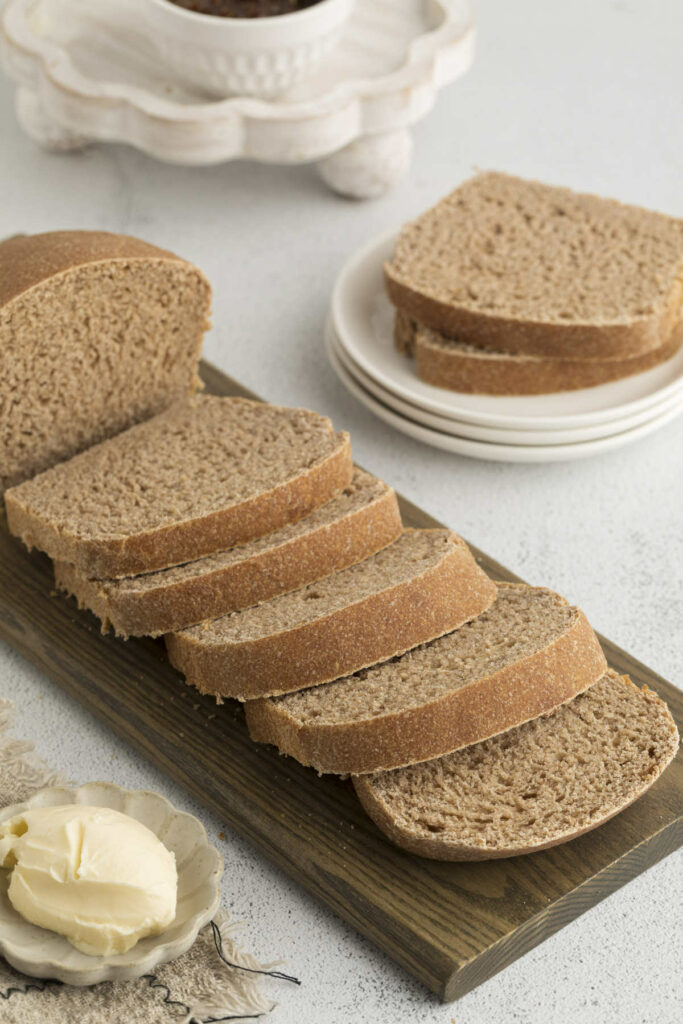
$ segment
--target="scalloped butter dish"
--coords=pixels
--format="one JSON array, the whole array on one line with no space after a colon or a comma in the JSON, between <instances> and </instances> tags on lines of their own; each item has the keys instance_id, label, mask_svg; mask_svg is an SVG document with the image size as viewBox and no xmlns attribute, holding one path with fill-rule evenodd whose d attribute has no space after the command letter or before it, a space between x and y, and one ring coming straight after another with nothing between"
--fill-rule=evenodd
<instances>
[{"instance_id":1,"label":"scalloped butter dish","mask_svg":"<svg viewBox=\"0 0 683 1024\"><path fill-rule=\"evenodd\" d=\"M181 955L192 946L200 929L213 918L220 902L220 884L223 868L221 855L210 843L204 828L194 816L176 810L162 795L146 791L125 789L110 783L91 783L78 787L50 787L33 794L26 802L0 809L0 824L40 808L54 808L72 804L112 810L128 816L146 827L175 858L177 885L175 916L163 931L143 937L125 952L93 955L80 951L63 935L31 923L16 910L8 895L11 869L0 869L0 953L13 968L29 976L54 979L76 986L92 985L107 980L130 980L149 973L157 966Z\"/></svg>"}]
</instances>

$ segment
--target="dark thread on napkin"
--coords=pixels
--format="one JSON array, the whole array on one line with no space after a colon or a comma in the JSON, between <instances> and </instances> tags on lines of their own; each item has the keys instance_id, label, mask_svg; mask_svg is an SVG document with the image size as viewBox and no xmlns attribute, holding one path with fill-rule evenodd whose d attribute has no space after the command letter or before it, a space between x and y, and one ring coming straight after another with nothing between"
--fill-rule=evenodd
<instances>
[{"instance_id":1,"label":"dark thread on napkin","mask_svg":"<svg viewBox=\"0 0 683 1024\"><path fill-rule=\"evenodd\" d=\"M231 962L225 956L223 952L222 937L219 929L214 921L210 921L217 953L220 959L229 967L247 972L268 976L293 983L300 986L302 981L294 976L291 976L279 971L249 968L242 965ZM218 1020L240 1019L238 1018L219 1018Z\"/></svg>"},{"instance_id":2,"label":"dark thread on napkin","mask_svg":"<svg viewBox=\"0 0 683 1024\"><path fill-rule=\"evenodd\" d=\"M232 1015L219 1018L212 1017L210 1018L204 1018L202 1021L190 1022L190 1024L221 1024L221 1022L257 1019L265 1015L262 1013L249 1015Z\"/></svg>"},{"instance_id":3,"label":"dark thread on napkin","mask_svg":"<svg viewBox=\"0 0 683 1024\"><path fill-rule=\"evenodd\" d=\"M0 991L0 999L8 1001L12 995L20 994L25 995L32 991L37 991L41 992L46 990L49 985L57 985L61 987L62 983L56 980L48 980L41 984L35 983L29 983L23 988L15 987L11 987L4 991Z\"/></svg>"},{"instance_id":4,"label":"dark thread on napkin","mask_svg":"<svg viewBox=\"0 0 683 1024\"><path fill-rule=\"evenodd\" d=\"M220 1022L237 1021L261 1018L265 1014L255 1014L253 1015L247 1015L229 1016L218 1018L213 1017L209 1018L205 1018L201 1021L193 1021L189 1024L222 1024Z\"/></svg>"},{"instance_id":5,"label":"dark thread on napkin","mask_svg":"<svg viewBox=\"0 0 683 1024\"><path fill-rule=\"evenodd\" d=\"M171 990L165 983L159 982L157 976L153 974L143 975L143 978L148 981L148 987L151 989L159 989L165 992L162 1002L166 1005L179 1007L186 1013L191 1013L191 1008L182 1002L171 998Z\"/></svg>"}]
</instances>

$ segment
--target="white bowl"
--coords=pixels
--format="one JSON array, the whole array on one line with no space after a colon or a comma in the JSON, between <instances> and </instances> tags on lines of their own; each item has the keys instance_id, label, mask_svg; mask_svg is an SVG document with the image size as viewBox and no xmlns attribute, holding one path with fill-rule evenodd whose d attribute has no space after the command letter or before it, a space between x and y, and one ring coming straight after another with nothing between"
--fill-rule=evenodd
<instances>
[{"instance_id":1,"label":"white bowl","mask_svg":"<svg viewBox=\"0 0 683 1024\"><path fill-rule=\"evenodd\" d=\"M177 810L161 795L149 791L127 790L110 783L90 783L77 788L52 787L37 791L26 802L0 809L0 822L35 807L64 805L72 803L108 807L127 814L144 824L175 854L178 874L178 901L175 921L162 933L142 939L125 954L106 956L89 956L75 949L65 937L29 923L12 906L7 895L9 872L0 868L0 954L17 970L30 976L55 979L71 985L88 986L107 980L130 980L149 973L158 965L179 957L192 946L200 929L213 918L220 902L220 882L223 868L221 854L210 844L204 828L197 818Z\"/></svg>"},{"instance_id":2,"label":"white bowl","mask_svg":"<svg viewBox=\"0 0 683 1024\"><path fill-rule=\"evenodd\" d=\"M197 13L178 6L168 0L144 0L144 8L149 35L165 62L183 78L218 96L237 95L271 98L286 90L314 70L335 45L356 0L322 0L308 8L286 14L261 18L232 18Z\"/></svg>"}]
</instances>

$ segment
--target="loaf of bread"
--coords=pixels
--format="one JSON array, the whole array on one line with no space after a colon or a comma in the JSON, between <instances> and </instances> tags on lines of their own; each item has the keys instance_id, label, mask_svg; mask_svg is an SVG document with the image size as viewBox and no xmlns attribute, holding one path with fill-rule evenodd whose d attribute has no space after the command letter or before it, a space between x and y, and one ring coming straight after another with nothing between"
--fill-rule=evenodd
<instances>
[{"instance_id":1,"label":"loaf of bread","mask_svg":"<svg viewBox=\"0 0 683 1024\"><path fill-rule=\"evenodd\" d=\"M380 480L356 468L352 482L341 493L309 515L257 540L175 567L121 579L89 579L70 563L55 563L56 586L77 598L80 607L87 607L103 621L103 631L112 626L117 634L158 636L264 602L360 562L397 539L403 529L395 492Z\"/></svg>"},{"instance_id":2,"label":"loaf of bread","mask_svg":"<svg viewBox=\"0 0 683 1024\"><path fill-rule=\"evenodd\" d=\"M628 679L609 670L594 686L554 712L439 759L388 772L354 778L355 789L367 813L394 843L413 853L440 860L480 860L523 855L566 842L604 823L642 795L658 778L677 753L679 738L676 725L664 702L646 687L641 691Z\"/></svg>"},{"instance_id":3,"label":"loaf of bread","mask_svg":"<svg viewBox=\"0 0 683 1024\"><path fill-rule=\"evenodd\" d=\"M275 744L280 750L321 772L363 774L427 760L478 742L552 710L594 684L608 667L599 643L583 614L552 591L515 584L500 584L496 602L474 620L451 633L395 659L323 686L265 700L250 701L245 708L250 735L257 741Z\"/></svg>"},{"instance_id":4,"label":"loaf of bread","mask_svg":"<svg viewBox=\"0 0 683 1024\"><path fill-rule=\"evenodd\" d=\"M643 372L671 358L679 350L683 336L683 322L666 343L644 354L624 359L558 359L495 351L460 342L416 323L399 311L396 316L395 331L396 347L406 355L415 356L418 377L427 383L465 393L500 395L522 395L545 394L591 387Z\"/></svg>"},{"instance_id":5,"label":"loaf of bread","mask_svg":"<svg viewBox=\"0 0 683 1024\"><path fill-rule=\"evenodd\" d=\"M348 434L335 434L330 420L308 410L283 408L242 399L195 396L4 493L9 529L29 546L45 551L54 561L73 563L87 578L104 578L138 574L185 563L265 535L299 519L330 500L351 482L353 470Z\"/></svg>"},{"instance_id":6,"label":"loaf of bread","mask_svg":"<svg viewBox=\"0 0 683 1024\"><path fill-rule=\"evenodd\" d=\"M210 284L196 267L168 252L134 238L97 231L62 231L18 237L0 243L0 492L98 442L160 412L194 391L198 384L197 370L203 334L208 326Z\"/></svg>"},{"instance_id":7,"label":"loaf of bread","mask_svg":"<svg viewBox=\"0 0 683 1024\"><path fill-rule=\"evenodd\" d=\"M516 353L565 360L589 358L625 360L667 345L682 319L683 281L683 221L597 197L496 173L482 173L468 181L400 232L393 258L384 268L389 299L408 317L459 342L504 353Z\"/></svg>"},{"instance_id":8,"label":"loaf of bread","mask_svg":"<svg viewBox=\"0 0 683 1024\"><path fill-rule=\"evenodd\" d=\"M56 583L123 636L165 634L170 660L202 692L245 701L249 733L322 772L351 773L362 805L392 840L416 854L446 860L513 856L566 841L605 821L643 793L675 755L677 730L663 702L609 671L599 643L583 614L550 590L490 581L461 539L446 529L404 531L392 488L352 466L349 438L320 414L239 399L192 395L210 291L200 271L176 257L133 239L96 232L60 232L0 244L0 475L11 532L54 558ZM385 279L398 310L396 344L417 355L420 376L442 386L503 395L579 388L645 369L672 354L680 340L683 251L682 221L500 175L480 175L403 231Z\"/></svg>"},{"instance_id":9,"label":"loaf of bread","mask_svg":"<svg viewBox=\"0 0 683 1024\"><path fill-rule=\"evenodd\" d=\"M495 600L496 586L477 565L465 543L447 530L407 530L399 539L370 558L308 586L265 603L167 636L166 641L170 659L200 691L245 700L290 692L323 683L395 656L449 631L476 617Z\"/></svg>"}]
</instances>

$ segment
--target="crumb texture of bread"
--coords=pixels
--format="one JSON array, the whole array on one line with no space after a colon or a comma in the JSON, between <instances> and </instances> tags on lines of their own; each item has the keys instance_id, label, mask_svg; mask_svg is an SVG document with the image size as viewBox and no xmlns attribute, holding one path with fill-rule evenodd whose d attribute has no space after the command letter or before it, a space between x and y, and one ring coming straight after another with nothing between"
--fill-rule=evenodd
<instances>
[{"instance_id":1,"label":"crumb texture of bread","mask_svg":"<svg viewBox=\"0 0 683 1024\"><path fill-rule=\"evenodd\" d=\"M593 359L565 360L494 351L459 342L414 322L397 311L395 337L397 349L407 356L415 356L418 377L427 383L463 393L501 395L521 395L544 394L592 387L643 372L666 361L678 352L683 338L683 323L665 344L642 355L624 359L597 360Z\"/></svg>"},{"instance_id":2,"label":"crumb texture of bread","mask_svg":"<svg viewBox=\"0 0 683 1024\"><path fill-rule=\"evenodd\" d=\"M170 253L133 238L101 232L66 231L12 238L0 245L0 492L159 412L192 393L199 384L197 373L203 334L207 330L211 292L209 283L197 268Z\"/></svg>"},{"instance_id":3,"label":"crumb texture of bread","mask_svg":"<svg viewBox=\"0 0 683 1024\"><path fill-rule=\"evenodd\" d=\"M166 641L171 661L200 690L245 700L293 691L333 679L395 655L455 628L490 606L496 595L496 586L477 565L465 543L447 530L406 530L399 539L366 560L308 586L265 603L168 636Z\"/></svg>"},{"instance_id":4,"label":"crumb texture of bread","mask_svg":"<svg viewBox=\"0 0 683 1024\"><path fill-rule=\"evenodd\" d=\"M273 743L282 751L322 772L361 774L427 760L490 737L554 709L595 683L606 669L606 660L596 637L582 613L550 590L517 584L499 584L495 603L473 620L450 633L394 659L325 685L275 698L250 702L246 707L247 722L253 739Z\"/></svg>"},{"instance_id":5,"label":"crumb texture of bread","mask_svg":"<svg viewBox=\"0 0 683 1024\"><path fill-rule=\"evenodd\" d=\"M418 855L443 860L480 860L526 854L568 841L600 825L637 799L654 783L676 754L679 742L676 725L664 702L647 688L640 690L627 678L608 671L593 687L553 712L514 729L441 758L389 772L363 776L354 780L356 791L367 813L394 843Z\"/></svg>"},{"instance_id":6,"label":"crumb texture of bread","mask_svg":"<svg viewBox=\"0 0 683 1024\"><path fill-rule=\"evenodd\" d=\"M90 580L65 562L55 564L55 585L76 597L81 607L87 607L120 635L161 635L267 601L359 562L397 539L403 529L395 492L380 480L357 468L350 484L338 496L309 515L259 539L186 564L146 574L114 580Z\"/></svg>"},{"instance_id":7,"label":"crumb texture of bread","mask_svg":"<svg viewBox=\"0 0 683 1024\"><path fill-rule=\"evenodd\" d=\"M85 451L5 493L9 528L29 546L45 551L52 559L76 565L87 577L104 578L138 574L179 564L252 540L298 520L331 499L350 483L353 471L348 434L335 434L330 419L308 410L283 408L243 399L198 395L177 404L159 415Z\"/></svg>"},{"instance_id":8,"label":"crumb texture of bread","mask_svg":"<svg viewBox=\"0 0 683 1024\"><path fill-rule=\"evenodd\" d=\"M468 180L430 210L401 229L392 260L384 269L390 301L411 318L461 342L499 351L559 358L628 358L664 345L682 320L683 282L683 221L613 201L488 171Z\"/></svg>"}]
</instances>

